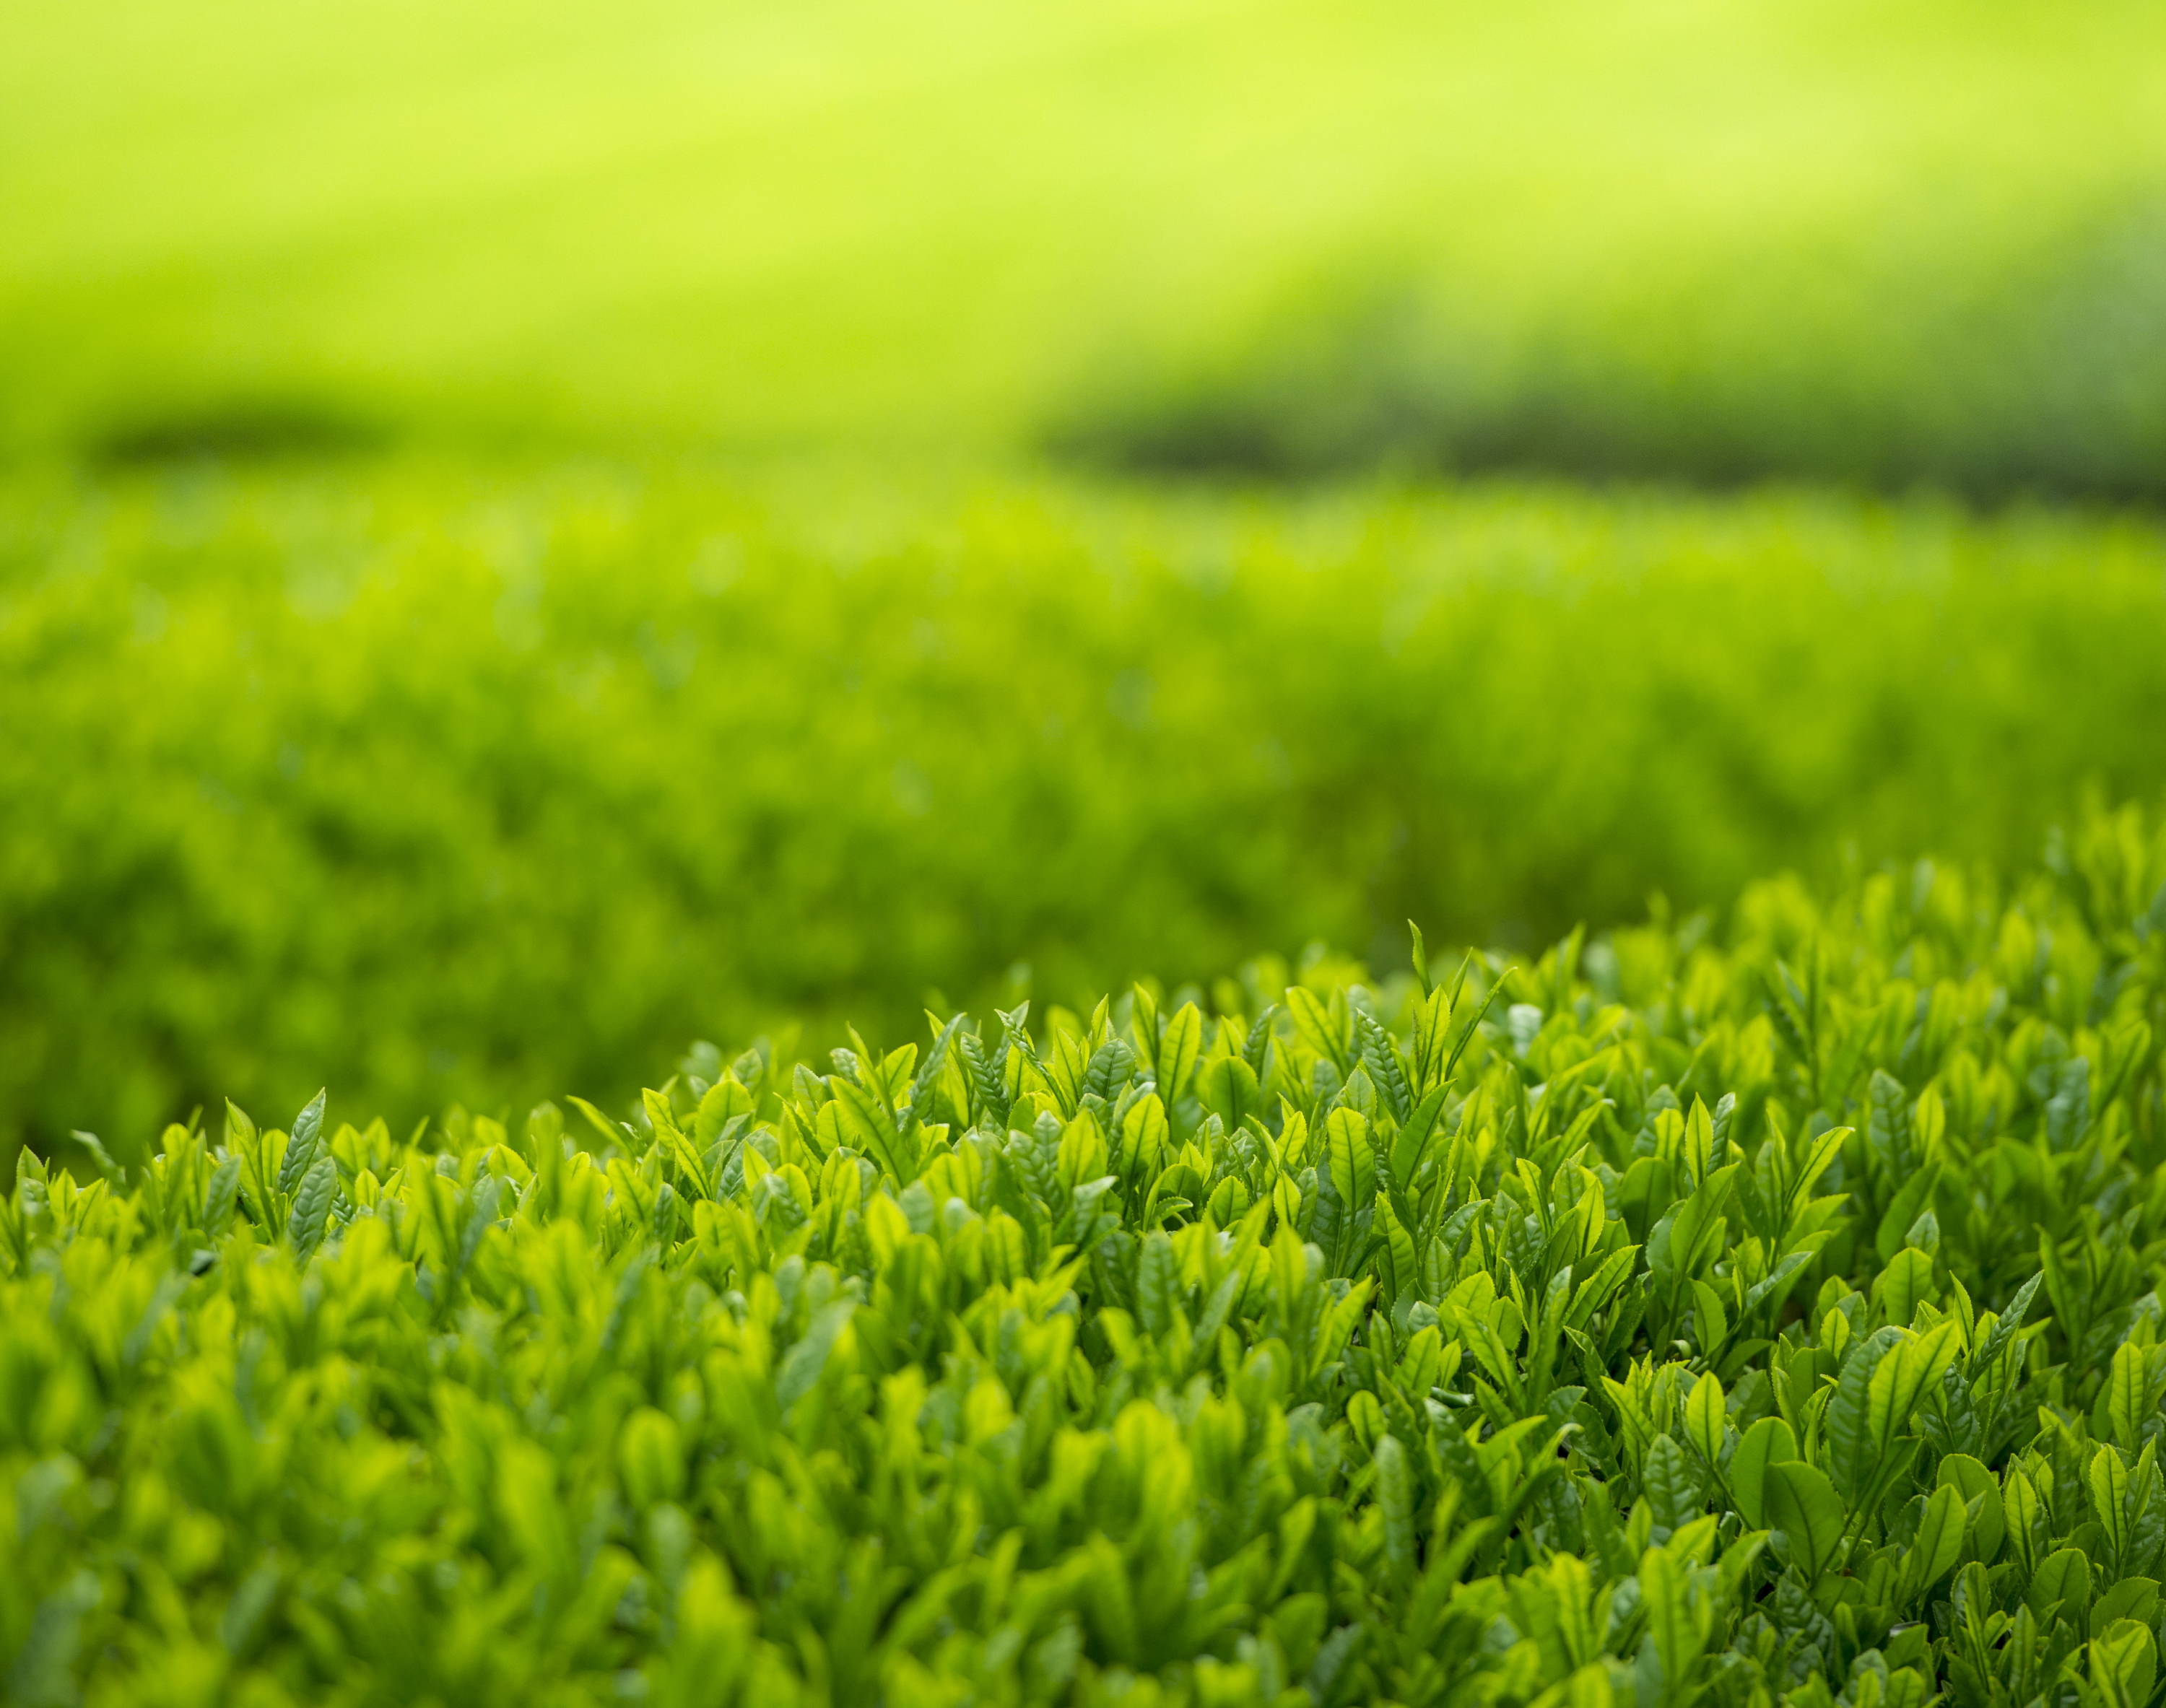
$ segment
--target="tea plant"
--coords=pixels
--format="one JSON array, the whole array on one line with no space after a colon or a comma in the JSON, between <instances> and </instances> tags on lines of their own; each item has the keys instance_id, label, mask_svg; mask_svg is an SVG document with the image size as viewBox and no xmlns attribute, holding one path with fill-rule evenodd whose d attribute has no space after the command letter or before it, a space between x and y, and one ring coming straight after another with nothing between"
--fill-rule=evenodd
<instances>
[{"instance_id":1,"label":"tea plant","mask_svg":"<svg viewBox=\"0 0 2166 1708\"><path fill-rule=\"evenodd\" d=\"M291 1110L323 1083L401 1129L451 1103L520 1110L567 1084L615 1103L692 1036L749 1036L797 1020L823 1050L844 1021L901 1037L923 1008L1084 1000L1147 972L1176 985L1318 937L1384 963L1412 915L1443 939L1534 948L1583 919L1600 927L1641 916L1655 890L1682 909L1720 904L1778 866L1836 882L1846 848L1869 862L1927 847L2011 867L2094 781L2115 799L2166 792L2166 539L2153 524L2041 514L1989 519L1793 495L1714 502L1525 489L1181 496L1010 475L897 487L877 476L646 463L492 469L417 459L341 469L0 488L0 1172L18 1137L43 1150L79 1125L108 1134L120 1159L198 1103Z\"/></svg>"},{"instance_id":2,"label":"tea plant","mask_svg":"<svg viewBox=\"0 0 2166 1708\"><path fill-rule=\"evenodd\" d=\"M1503 1704L2141 1708L2156 1700L2166 1542L2165 1141L2158 1037L2166 1020L2166 846L2126 814L2095 820L2010 895L1951 868L1871 877L1824 906L1787 881L1749 892L1726 943L1695 922L1568 940L1521 967L1479 955L1371 983L1350 962L1257 963L1192 1002L1142 984L1090 1011L929 1016L922 1042L839 1048L824 1064L700 1046L624 1120L577 1099L510 1125L458 1112L409 1136L335 1122L320 1096L280 1131L229 1106L219 1131L175 1125L140 1171L84 1141L84 1183L26 1154L0 1225L0 1674L14 1703Z\"/></svg>"}]
</instances>

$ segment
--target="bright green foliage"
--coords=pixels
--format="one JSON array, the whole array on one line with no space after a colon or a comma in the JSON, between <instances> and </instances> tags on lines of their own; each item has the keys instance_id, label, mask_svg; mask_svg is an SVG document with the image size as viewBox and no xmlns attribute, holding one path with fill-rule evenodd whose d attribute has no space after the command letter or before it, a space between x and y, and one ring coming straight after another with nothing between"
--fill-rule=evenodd
<instances>
[{"instance_id":1,"label":"bright green foliage","mask_svg":"<svg viewBox=\"0 0 2166 1708\"><path fill-rule=\"evenodd\" d=\"M0 1666L17 1703L1318 1703L1855 1708L2143 1708L2153 1697L2166 1560L2166 1336L2156 1285L2166 1257L2166 857L2132 814L2098 820L2005 901L1950 869L1869 878L1823 908L1789 882L1751 891L1727 945L1694 926L1572 939L1517 969L1481 957L1363 984L1350 963L1255 964L1199 1008L1143 985L1091 1012L930 1019L922 1044L837 1050L824 1068L700 1046L625 1120L545 1104L515 1128L460 1114L412 1136L333 1123L316 1100L283 1133L227 1108L221 1137L175 1126L144 1169L77 1181L26 1157L0 1227Z\"/></svg>"},{"instance_id":2,"label":"bright green foliage","mask_svg":"<svg viewBox=\"0 0 2166 1708\"><path fill-rule=\"evenodd\" d=\"M1449 940L1531 948L1583 919L1598 928L1645 916L1651 890L1686 911L1790 864L1828 883L1851 846L1869 862L1930 847L2009 869L2094 780L2118 799L2166 791L2166 544L2153 525L1770 497L1723 502L1505 488L1179 497L1026 477L930 475L906 492L878 472L646 465L483 469L422 461L325 470L7 486L0 515L0 1146L96 1131L121 1154L197 1104L293 1109L322 1082L401 1128L456 1099L501 1114L570 1089L621 1100L693 1036L747 1036L793 1019L824 1049L841 1017L899 1036L925 1006L1084 1001L1148 972L1179 985L1318 938L1384 961L1411 915Z\"/></svg>"},{"instance_id":3,"label":"bright green foliage","mask_svg":"<svg viewBox=\"0 0 2166 1708\"><path fill-rule=\"evenodd\" d=\"M1815 0L1794 6L1720 0L481 0L416 17L415 0L341 0L333 18L288 0L19 0L0 15L0 452L56 445L118 457L279 450L390 436L776 445L850 437L1003 445L1081 416L1130 456L1286 465L1389 460L1728 478L1767 473L2160 494L2166 474L2164 17L2150 0Z\"/></svg>"}]
</instances>

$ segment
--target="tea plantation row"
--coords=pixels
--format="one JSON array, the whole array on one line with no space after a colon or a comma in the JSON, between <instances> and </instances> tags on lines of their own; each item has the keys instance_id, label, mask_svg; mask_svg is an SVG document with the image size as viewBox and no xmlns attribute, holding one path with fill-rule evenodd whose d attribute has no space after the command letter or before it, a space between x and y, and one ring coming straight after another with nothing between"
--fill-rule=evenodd
<instances>
[{"instance_id":1,"label":"tea plantation row","mask_svg":"<svg viewBox=\"0 0 2166 1708\"><path fill-rule=\"evenodd\" d=\"M1865 878L1820 904L1793 881L1749 890L1727 936L1652 927L1565 942L1519 967L1482 956L1369 981L1348 962L1254 963L1199 1008L1138 985L1090 1010L929 1017L920 1043L852 1044L819 1065L701 1046L625 1121L584 1103L505 1124L457 1113L404 1136L308 1105L283 1132L244 1115L168 1130L147 1166L59 1173L26 1156L0 1227L0 1674L13 1703L161 1704L1407 1704L1853 1708L2142 1708L2157 1699L2166 1558L2166 1353L2157 1281L2166 1257L2166 839L2133 814L2094 818L2012 889L1931 866Z\"/></svg>"},{"instance_id":2,"label":"tea plantation row","mask_svg":"<svg viewBox=\"0 0 2166 1708\"><path fill-rule=\"evenodd\" d=\"M649 445L932 442L981 451L1053 436L1132 461L1276 468L1403 464L1727 481L1778 477L2166 498L2166 134L2158 124L2166 26L2143 0L2099 0L2060 13L1945 0L1757 8L1710 0L1468 6L918 2L905 18L872 0L729 8L679 0L497 0L414 44L405 0L346 0L334 31L282 0L116 0L127 12L21 5L1 10L0 457L62 448L119 461L394 442Z\"/></svg>"},{"instance_id":3,"label":"tea plantation row","mask_svg":"<svg viewBox=\"0 0 2166 1708\"><path fill-rule=\"evenodd\" d=\"M1574 925L1643 918L1651 890L1685 912L1787 865L1838 882L1845 851L2028 861L2087 782L2120 799L2166 791L2166 543L2150 523L1884 507L1778 494L1722 502L1527 488L1175 495L1016 475L885 474L671 464L488 467L411 461L123 480L11 478L0 505L0 1148L94 1130L120 1153L199 1103L293 1109L325 1080L402 1127L456 1099L501 1113L562 1091L627 1098L692 1036L741 1036L801 1019L823 1048L842 1016L898 1036L926 1005L1081 999L1149 972L1175 986L1318 938L1387 959L1409 915L1443 937L1534 947Z\"/></svg>"}]
</instances>

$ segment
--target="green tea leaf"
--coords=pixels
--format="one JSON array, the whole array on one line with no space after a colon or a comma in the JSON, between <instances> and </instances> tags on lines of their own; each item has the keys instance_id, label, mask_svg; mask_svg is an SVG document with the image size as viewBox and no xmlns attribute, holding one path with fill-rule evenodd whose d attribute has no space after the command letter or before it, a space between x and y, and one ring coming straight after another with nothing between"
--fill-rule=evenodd
<instances>
[{"instance_id":1,"label":"green tea leaf","mask_svg":"<svg viewBox=\"0 0 2166 1708\"><path fill-rule=\"evenodd\" d=\"M1762 1480L1762 1498L1767 1525L1786 1537L1793 1560L1809 1579L1817 1580L1836 1560L1846 1527L1846 1512L1830 1480L1816 1468L1799 1460L1768 1462Z\"/></svg>"}]
</instances>

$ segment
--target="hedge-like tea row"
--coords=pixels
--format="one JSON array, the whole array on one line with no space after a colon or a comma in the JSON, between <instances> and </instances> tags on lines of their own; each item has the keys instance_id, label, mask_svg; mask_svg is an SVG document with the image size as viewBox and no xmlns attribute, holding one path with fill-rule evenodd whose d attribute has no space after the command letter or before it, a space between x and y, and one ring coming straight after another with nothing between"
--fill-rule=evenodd
<instances>
[{"instance_id":1,"label":"hedge-like tea row","mask_svg":"<svg viewBox=\"0 0 2166 1708\"><path fill-rule=\"evenodd\" d=\"M2166 1351L2155 1282L2166 1251L2159 1036L2166 1023L2166 848L2129 815L2096 822L2007 903L1952 870L1873 878L1824 909L1785 883L1748 894L1728 946L1693 929L1628 930L1510 971L1486 958L1363 985L1339 962L1223 983L1212 1015L1137 988L1090 1014L932 1019L925 1044L837 1051L826 1069L703 1048L628 1121L545 1105L514 1129L460 1114L408 1137L332 1122L317 1099L283 1133L229 1109L221 1138L174 1127L146 1169L79 1183L26 1155L0 1228L0 1670L13 1703L1494 1704L2141 1708L2155 1700L2166 1549Z\"/></svg>"},{"instance_id":2,"label":"hedge-like tea row","mask_svg":"<svg viewBox=\"0 0 2166 1708\"><path fill-rule=\"evenodd\" d=\"M1720 502L1537 490L1170 496L1046 479L969 475L906 488L866 471L722 471L691 462L495 469L415 459L347 468L0 488L0 1152L97 1130L121 1157L198 1104L293 1110L322 1083L401 1130L449 1104L518 1111L566 1086L625 1101L695 1036L745 1037L795 1020L825 1048L842 1026L913 1036L922 1008L1087 1001L1145 973L1179 985L1318 938L1380 964L1397 959L1410 915L1442 940L1535 948L1573 926L1641 918L1651 891L1688 910L1786 866L1832 882L1846 843L1869 862L1927 848L2012 869L2091 781L2116 800L2166 795L2166 534L2148 523L2046 514L1995 519L1779 494Z\"/></svg>"},{"instance_id":3,"label":"hedge-like tea row","mask_svg":"<svg viewBox=\"0 0 2166 1708\"><path fill-rule=\"evenodd\" d=\"M1782 238L1741 254L1650 256L1598 281L1577 276L1578 294L1564 314L1542 308L1529 293L1485 301L1465 289L1466 268L1425 271L1365 256L1308 276L1217 350L1191 350L1155 376L1113 369L1053 425L1061 446L1130 467L1283 477L1380 467L1400 471L1537 470L1588 478L1639 477L1724 485L1785 477L1907 490L1927 485L2000 502L2025 493L2157 503L2166 489L2166 326L2151 279L2166 244L2155 191L2093 202L2046 235L1977 227L1930 256L1887 224L1873 238L1853 223L1840 240ZM1816 359L1793 363L1775 355L1806 348ZM1877 336L1859 337L1860 312L1870 315Z\"/></svg>"}]
</instances>

